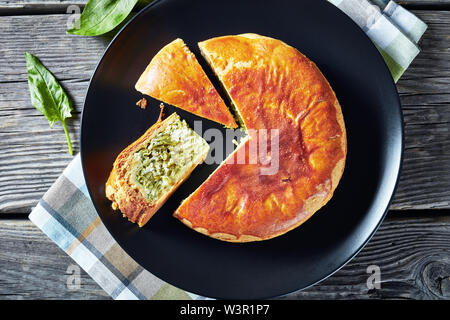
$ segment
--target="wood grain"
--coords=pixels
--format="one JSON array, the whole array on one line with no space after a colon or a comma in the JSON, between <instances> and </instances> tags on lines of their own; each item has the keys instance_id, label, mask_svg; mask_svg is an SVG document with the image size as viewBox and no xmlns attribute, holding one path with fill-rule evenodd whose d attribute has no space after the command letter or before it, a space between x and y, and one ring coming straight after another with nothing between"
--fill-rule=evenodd
<instances>
[{"instance_id":1,"label":"wood grain","mask_svg":"<svg viewBox=\"0 0 450 320\"><path fill-rule=\"evenodd\" d=\"M405 123L405 150L403 168L398 190L392 205L393 209L449 208L450 204L450 156L448 152L450 144L450 12L420 11L415 11L416 14L426 21L429 27L421 43L422 52L418 56L399 82L397 87L400 94Z\"/></svg>"},{"instance_id":2,"label":"wood grain","mask_svg":"<svg viewBox=\"0 0 450 320\"><path fill-rule=\"evenodd\" d=\"M106 294L91 277L81 270L81 279L80 288L74 290L67 286L68 278L71 274L68 270L69 266L76 264L68 255L49 239L36 227L29 220L11 220L5 219L0 221L0 299L110 299L109 295Z\"/></svg>"},{"instance_id":3,"label":"wood grain","mask_svg":"<svg viewBox=\"0 0 450 320\"><path fill-rule=\"evenodd\" d=\"M86 0L57 0L59 1L51 0L19 0L15 1L5 0L0 0L0 15L41 15L50 14L77 13L81 13L88 1ZM148 4L152 2L152 0L138 0L138 1L133 10L133 11L137 12Z\"/></svg>"},{"instance_id":4,"label":"wood grain","mask_svg":"<svg viewBox=\"0 0 450 320\"><path fill-rule=\"evenodd\" d=\"M33 14L35 15L72 13L74 12L81 13L87 1L83 0L76 0L68 1L64 0L58 1L36 1L24 0L16 1L0 0L0 15L29 15Z\"/></svg>"},{"instance_id":5,"label":"wood grain","mask_svg":"<svg viewBox=\"0 0 450 320\"><path fill-rule=\"evenodd\" d=\"M450 299L450 217L446 215L431 215L427 217L411 216L391 213L387 218L366 247L348 264L342 269L321 283L303 292L292 294L285 298L306 299L443 299ZM366 283L369 275L367 268L373 265L380 267L381 277L380 289L369 289Z\"/></svg>"},{"instance_id":6,"label":"wood grain","mask_svg":"<svg viewBox=\"0 0 450 320\"><path fill-rule=\"evenodd\" d=\"M90 77L110 38L104 37L79 37L65 34L67 15L56 15L34 16L0 16L0 36L3 44L0 48L0 142L0 213L25 213L29 211L62 171L71 158L67 153L66 141L61 126L57 124L53 129L49 128L46 120L31 106L27 87L25 62L23 52L28 51L36 55L52 71L75 101L75 116L69 123L69 129L76 151L78 151L79 126L85 91ZM405 118L405 157L400 183L391 208L400 209L450 208L450 156L448 152L450 145L450 43L450 12L432 11L414 11L430 25L421 44L423 50L398 84Z\"/></svg>"},{"instance_id":7,"label":"wood grain","mask_svg":"<svg viewBox=\"0 0 450 320\"><path fill-rule=\"evenodd\" d=\"M51 130L46 119L31 106L28 89L26 70L23 52L28 51L36 55L56 76L74 101L75 107L74 117L67 122L75 153L80 149L78 145L80 118L84 97L88 82L97 62L109 40L102 37L78 37L65 34L66 15L49 15L44 18L37 16L16 16L0 17L0 38L5 40L0 48L0 84L0 147L2 151L0 155L0 212L14 212L21 213L28 212L59 175L72 158L67 152L67 146L61 125L57 123Z\"/></svg>"},{"instance_id":8,"label":"wood grain","mask_svg":"<svg viewBox=\"0 0 450 320\"><path fill-rule=\"evenodd\" d=\"M308 290L287 295L282 299L436 299L450 299L450 217L437 214L426 217L407 217L393 213L393 217L388 217L368 245L346 266L331 277ZM68 266L75 263L67 255L30 222L25 220L3 219L0 223L0 293L0 299L109 299L108 295L82 270L81 287L77 290L69 290L66 285L68 276ZM366 283L369 276L366 269L373 264L379 266L381 273L381 289L368 289Z\"/></svg>"},{"instance_id":9,"label":"wood grain","mask_svg":"<svg viewBox=\"0 0 450 320\"><path fill-rule=\"evenodd\" d=\"M425 9L444 10L448 10L450 7L450 0L401 0L399 1L395 1L399 4L409 9L415 8L418 9Z\"/></svg>"}]
</instances>

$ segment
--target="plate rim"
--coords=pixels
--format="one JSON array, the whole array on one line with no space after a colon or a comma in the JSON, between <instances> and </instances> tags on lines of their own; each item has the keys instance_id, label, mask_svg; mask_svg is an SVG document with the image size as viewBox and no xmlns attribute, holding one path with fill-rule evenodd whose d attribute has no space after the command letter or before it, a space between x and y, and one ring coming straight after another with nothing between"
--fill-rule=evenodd
<instances>
[{"instance_id":1,"label":"plate rim","mask_svg":"<svg viewBox=\"0 0 450 320\"><path fill-rule=\"evenodd\" d=\"M385 72L389 73L389 77L390 81L388 85L392 87L395 93L395 109L399 114L400 125L399 130L399 152L397 168L395 170L395 182L383 213L376 225L371 232L353 254L348 257L342 265L327 275L302 288L277 295L263 295L258 299L268 299L281 297L306 290L329 278L344 267L357 256L373 237L378 230L385 219L390 206L396 193L403 168L404 160L405 136L405 127L403 111L397 86L384 59L376 46L364 31L346 14L327 0L321 0L333 8L336 14L340 15L356 28L368 41L373 50L377 52L378 59L383 62ZM143 8L121 27L110 41L104 50L90 78L85 92L83 104L83 109L81 113L80 130L80 134L78 139L80 151L80 159L83 176L90 199L97 213L106 229L114 240L131 258L135 260L128 251L124 249L119 239L112 233L109 225L105 223L105 219L93 199L91 188L86 179L86 168L84 160L83 135L83 123L85 118L86 102L93 81L105 57L116 40L126 28L154 6L166 0L154 0ZM195 293L195 290L187 289L176 286L182 290ZM207 297L218 299L223 299L223 297L207 295ZM169 280L161 279L163 281L170 284ZM148 270L154 276L159 277ZM200 292L195 294L203 295ZM366 210L363 214L367 214Z\"/></svg>"}]
</instances>

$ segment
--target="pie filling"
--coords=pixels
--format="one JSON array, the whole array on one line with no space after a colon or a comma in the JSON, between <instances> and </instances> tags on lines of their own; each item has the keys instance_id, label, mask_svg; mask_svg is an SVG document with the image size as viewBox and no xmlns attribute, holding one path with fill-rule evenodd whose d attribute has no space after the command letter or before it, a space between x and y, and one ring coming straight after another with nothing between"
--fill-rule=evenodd
<instances>
[{"instance_id":1,"label":"pie filling","mask_svg":"<svg viewBox=\"0 0 450 320\"><path fill-rule=\"evenodd\" d=\"M134 166L132 180L137 186L140 192L151 202L155 201L164 193L176 184L183 176L185 172L200 162L202 155L206 153L209 148L209 146L205 140L193 130L189 128L186 122L178 118L157 134L145 146L133 154L134 160Z\"/></svg>"}]
</instances>

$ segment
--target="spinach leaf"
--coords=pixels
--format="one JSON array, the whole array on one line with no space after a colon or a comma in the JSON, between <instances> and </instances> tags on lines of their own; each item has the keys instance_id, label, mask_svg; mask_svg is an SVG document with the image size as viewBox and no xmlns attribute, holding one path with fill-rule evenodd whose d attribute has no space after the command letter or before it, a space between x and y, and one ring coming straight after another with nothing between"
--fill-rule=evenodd
<instances>
[{"instance_id":1,"label":"spinach leaf","mask_svg":"<svg viewBox=\"0 0 450 320\"><path fill-rule=\"evenodd\" d=\"M79 20L73 25L77 25L80 27L67 30L67 33L86 36L94 36L104 34L112 30L122 22L130 13L138 1L139 0L89 0L80 16Z\"/></svg>"},{"instance_id":2,"label":"spinach leaf","mask_svg":"<svg viewBox=\"0 0 450 320\"><path fill-rule=\"evenodd\" d=\"M70 154L73 155L72 147L65 121L66 118L71 117L71 112L73 109L72 103L62 87L55 78L42 64L36 57L26 51L24 54L26 60L28 75L28 82L32 105L46 117L51 127L58 121L62 123L66 136Z\"/></svg>"}]
</instances>

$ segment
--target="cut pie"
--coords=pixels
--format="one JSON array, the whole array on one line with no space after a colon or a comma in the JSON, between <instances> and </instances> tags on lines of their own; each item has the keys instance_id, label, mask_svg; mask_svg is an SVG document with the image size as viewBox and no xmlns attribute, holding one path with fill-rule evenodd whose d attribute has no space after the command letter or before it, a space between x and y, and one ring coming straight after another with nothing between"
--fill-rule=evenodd
<instances>
[{"instance_id":1,"label":"cut pie","mask_svg":"<svg viewBox=\"0 0 450 320\"><path fill-rule=\"evenodd\" d=\"M208 154L209 147L206 141L186 125L188 124L174 113L163 121L159 121L150 128L137 140L121 152L115 161L105 188L107 198L111 200L113 209L119 209L128 220L142 226L147 222L166 201L170 196L188 177L198 164L202 163Z\"/></svg>"},{"instance_id":2,"label":"cut pie","mask_svg":"<svg viewBox=\"0 0 450 320\"><path fill-rule=\"evenodd\" d=\"M231 128L236 128L237 126L233 116L210 81L198 62L196 58L181 39L176 39L160 50L153 58L137 82L135 88L142 93L202 117L219 123Z\"/></svg>"},{"instance_id":3,"label":"cut pie","mask_svg":"<svg viewBox=\"0 0 450 320\"><path fill-rule=\"evenodd\" d=\"M229 159L225 162L192 194L182 203L173 215L188 226L197 231L217 239L235 242L243 242L269 239L285 233L299 226L329 201L343 174L347 149L346 134L342 112L335 94L327 81L315 64L294 48L278 40L253 34L234 35L210 39L199 44L202 53L222 83L247 130L265 131L278 137L278 147L274 148L268 142L267 158L251 162L249 149L252 137L242 144ZM278 170L272 174L264 174L263 170L268 166L266 159L273 160L278 159ZM245 152L244 164L238 164L238 152ZM258 139L258 148L262 145Z\"/></svg>"}]
</instances>

